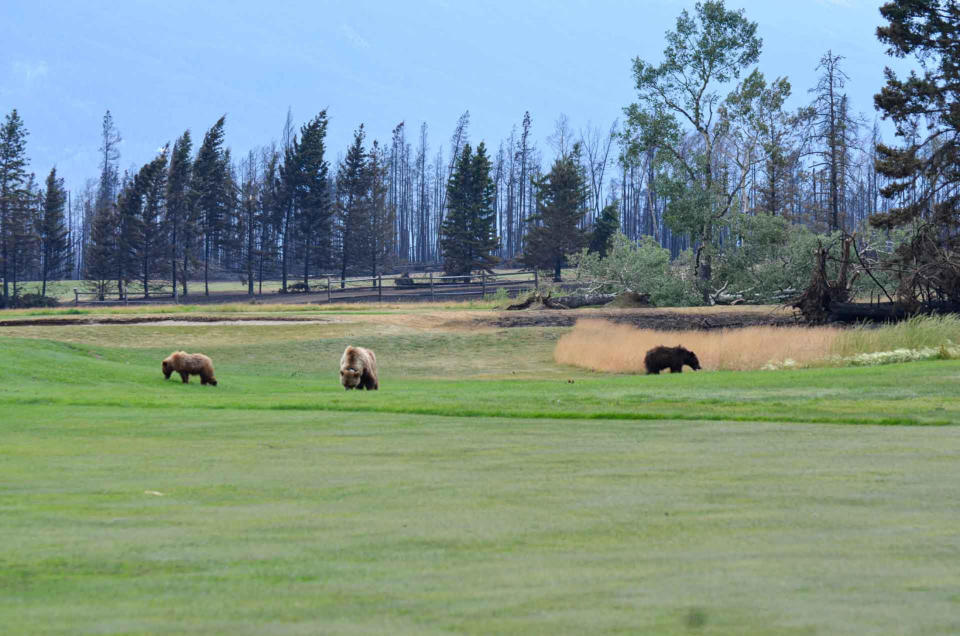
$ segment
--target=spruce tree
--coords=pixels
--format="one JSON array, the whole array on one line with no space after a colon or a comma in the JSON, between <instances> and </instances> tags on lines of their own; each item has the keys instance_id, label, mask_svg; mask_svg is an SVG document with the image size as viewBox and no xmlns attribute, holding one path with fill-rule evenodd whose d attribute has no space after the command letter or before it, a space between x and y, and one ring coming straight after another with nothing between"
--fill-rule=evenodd
<instances>
[{"instance_id":1,"label":"spruce tree","mask_svg":"<svg viewBox=\"0 0 960 636\"><path fill-rule=\"evenodd\" d=\"M69 235L65 217L66 195L63 179L58 177L54 166L47 177L42 209L42 216L38 225L38 235L41 247L41 276L42 280L41 295L45 296L48 280L62 277L72 269Z\"/></svg>"},{"instance_id":2,"label":"spruce tree","mask_svg":"<svg viewBox=\"0 0 960 636\"><path fill-rule=\"evenodd\" d=\"M494 253L499 243L496 233L495 183L491 177L491 162L486 153L485 145L481 142L474 153L469 144L465 144L458 157L446 189L447 213L441 226L441 247L445 273L449 275L469 275L475 270L490 270L498 260Z\"/></svg>"},{"instance_id":3,"label":"spruce tree","mask_svg":"<svg viewBox=\"0 0 960 636\"><path fill-rule=\"evenodd\" d=\"M98 300L104 300L112 279L116 270L115 263L118 252L116 205L101 205L95 207L90 223L90 234L85 250L85 257L87 286L96 293Z\"/></svg>"},{"instance_id":4,"label":"spruce tree","mask_svg":"<svg viewBox=\"0 0 960 636\"><path fill-rule=\"evenodd\" d=\"M340 251L341 288L345 287L345 280L348 268L357 266L357 264L367 262L365 250L365 227L368 217L369 195L369 178L366 152L364 148L365 131L362 123L354 134L354 140L338 170L337 181L339 247Z\"/></svg>"},{"instance_id":5,"label":"spruce tree","mask_svg":"<svg viewBox=\"0 0 960 636\"><path fill-rule=\"evenodd\" d=\"M100 174L95 201L94 215L107 216L116 214L116 210L110 209L116 206L120 180L117 165L120 155L118 147L122 138L113 121L111 112L107 110L102 120L100 153L101 152Z\"/></svg>"},{"instance_id":6,"label":"spruce tree","mask_svg":"<svg viewBox=\"0 0 960 636\"><path fill-rule=\"evenodd\" d=\"M9 280L15 271L14 258L15 242L19 225L17 221L28 204L29 193L28 184L26 146L27 131L15 108L6 117L0 132L0 266L2 270L3 286L2 307L10 306Z\"/></svg>"},{"instance_id":7,"label":"spruce tree","mask_svg":"<svg viewBox=\"0 0 960 636\"><path fill-rule=\"evenodd\" d=\"M956 227L960 205L960 100L960 6L950 0L901 0L883 5L879 10L888 23L877 30L878 39L888 46L887 53L896 57L916 56L922 72L911 71L908 77L901 79L889 68L885 69L886 84L874 98L876 107L895 124L897 136L905 143L901 146L878 145L877 171L893 180L881 193L892 200L907 192L917 195L908 197L906 204L896 206L887 213L875 215L870 221L880 227L892 227L910 222L930 211L934 222ZM925 179L932 187L916 192L912 189L917 178ZM927 133L924 138L918 132L925 129Z\"/></svg>"},{"instance_id":8,"label":"spruce tree","mask_svg":"<svg viewBox=\"0 0 960 636\"><path fill-rule=\"evenodd\" d=\"M113 256L114 274L120 300L129 296L128 284L137 278L139 262L138 248L142 241L143 232L142 223L142 199L136 178L131 178L125 171L121 184L116 206L116 250Z\"/></svg>"},{"instance_id":9,"label":"spruce tree","mask_svg":"<svg viewBox=\"0 0 960 636\"><path fill-rule=\"evenodd\" d=\"M917 228L915 239L898 250L894 266L904 272L899 293L901 299L912 301L919 295L940 295L960 303L960 268L953 264L960 245L960 45L960 6L952 0L899 0L882 5L879 12L889 23L877 29L878 39L888 46L887 53L896 57L915 56L921 68L902 79L891 69L885 69L886 84L875 97L876 106L894 125L902 146L877 144L877 171L892 180L880 190L883 196L898 203L887 212L873 215L870 220L874 226L888 229L909 224Z\"/></svg>"},{"instance_id":10,"label":"spruce tree","mask_svg":"<svg viewBox=\"0 0 960 636\"><path fill-rule=\"evenodd\" d=\"M531 267L553 269L555 281L561 281L561 268L565 264L567 255L578 251L587 244L587 236L580 226L588 209L589 185L579 161L580 146L575 144L573 151L556 159L550 172L537 181L537 212L529 218L522 262Z\"/></svg>"},{"instance_id":11,"label":"spruce tree","mask_svg":"<svg viewBox=\"0 0 960 636\"><path fill-rule=\"evenodd\" d=\"M325 268L331 264L332 235L331 230L332 206L329 182L329 165L325 155L325 141L328 121L326 111L321 111L316 117L301 128L299 142L294 139L294 165L296 174L293 180L295 206L303 260L303 282L307 288L312 267Z\"/></svg>"},{"instance_id":12,"label":"spruce tree","mask_svg":"<svg viewBox=\"0 0 960 636\"><path fill-rule=\"evenodd\" d=\"M192 171L191 152L193 148L189 130L176 140L171 153L165 198L166 202L164 217L164 224L170 262L170 271L174 297L177 297L177 282L180 277L184 296L188 293L188 279L189 261L193 253L191 248L195 243L197 228L190 190Z\"/></svg>"},{"instance_id":13,"label":"spruce tree","mask_svg":"<svg viewBox=\"0 0 960 636\"><path fill-rule=\"evenodd\" d=\"M229 194L228 163L223 146L225 114L206 133L193 165L191 191L202 232L205 295L209 296L209 284L210 262L219 246L220 234L223 228Z\"/></svg>"},{"instance_id":14,"label":"spruce tree","mask_svg":"<svg viewBox=\"0 0 960 636\"><path fill-rule=\"evenodd\" d=\"M612 238L616 234L620 227L618 207L618 201L613 201L605 206L596 220L592 231L589 237L589 252L598 253L601 257L605 257L609 248Z\"/></svg>"},{"instance_id":15,"label":"spruce tree","mask_svg":"<svg viewBox=\"0 0 960 636\"><path fill-rule=\"evenodd\" d=\"M143 286L144 296L149 298L151 281L155 279L162 271L161 259L166 252L166 244L163 225L163 217L166 200L167 172L167 146L160 155L152 161L142 167L135 179L135 190L140 199L139 236L135 249L139 270L139 276Z\"/></svg>"}]
</instances>

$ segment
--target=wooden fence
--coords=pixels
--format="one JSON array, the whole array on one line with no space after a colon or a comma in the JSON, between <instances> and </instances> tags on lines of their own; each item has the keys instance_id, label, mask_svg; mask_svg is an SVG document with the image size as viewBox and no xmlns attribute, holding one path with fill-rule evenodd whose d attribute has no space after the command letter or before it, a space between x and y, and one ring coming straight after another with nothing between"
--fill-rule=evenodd
<instances>
[{"instance_id":1,"label":"wooden fence","mask_svg":"<svg viewBox=\"0 0 960 636\"><path fill-rule=\"evenodd\" d=\"M516 295L522 289L539 288L539 275L535 270L521 271L497 274L481 273L470 276L444 276L432 272L411 276L407 274L367 277L353 277L342 279L333 276L311 277L306 285L301 281L289 284L285 293L275 292L256 294L256 298L276 297L291 301L303 295L303 302L313 303L406 301L415 302L438 301L452 298L477 296L481 298L505 288L508 295ZM96 292L87 292L74 288L74 305L137 304L178 302L182 299L190 303L202 298L203 302L234 301L250 297L242 292L215 292L208 296L177 297L171 292L152 293L149 298L114 292L101 295Z\"/></svg>"}]
</instances>

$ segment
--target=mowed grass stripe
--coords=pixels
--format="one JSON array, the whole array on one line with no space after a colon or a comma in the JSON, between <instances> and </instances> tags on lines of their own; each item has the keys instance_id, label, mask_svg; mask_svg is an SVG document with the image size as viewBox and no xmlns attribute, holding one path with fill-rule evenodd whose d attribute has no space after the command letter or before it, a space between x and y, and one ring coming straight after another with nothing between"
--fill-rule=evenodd
<instances>
[{"instance_id":1,"label":"mowed grass stripe","mask_svg":"<svg viewBox=\"0 0 960 636\"><path fill-rule=\"evenodd\" d=\"M818 427L765 424L597 421L595 427L558 419L516 425L505 419L433 418L399 415L360 419L329 413L63 408L20 406L23 422L0 429L4 478L0 485L0 613L6 634L138 633L263 633L690 634L725 634L898 633L955 633L958 573L950 557L958 549L954 437L953 429Z\"/></svg>"},{"instance_id":2,"label":"mowed grass stripe","mask_svg":"<svg viewBox=\"0 0 960 636\"><path fill-rule=\"evenodd\" d=\"M827 368L771 372L704 372L652 377L602 374L550 365L547 371L528 371L514 375L453 375L443 379L420 375L431 370L430 347L421 345L410 351L383 349L382 389L376 393L342 391L328 359L341 342L311 341L283 347L257 345L207 349L215 358L220 386L214 388L163 380L159 368L160 351L25 339L0 340L5 363L0 369L0 401L14 417L16 405L104 406L161 409L176 405L200 409L266 411L314 411L528 419L734 421L900 425L948 425L960 422L960 402L957 398L960 361L938 361L852 369ZM514 347L530 361L550 345L549 339L528 333L513 339L500 334L456 337L445 334L442 349L431 354L441 359L459 346L479 351L498 345L500 349L486 355L505 358L504 348ZM481 359L474 364L480 370L492 365Z\"/></svg>"},{"instance_id":3,"label":"mowed grass stripe","mask_svg":"<svg viewBox=\"0 0 960 636\"><path fill-rule=\"evenodd\" d=\"M945 419L921 419L906 417L887 417L867 418L845 417L794 417L786 416L768 417L755 415L715 414L688 411L646 412L623 413L617 412L530 411L503 409L480 409L349 405L322 403L287 403L283 404L239 404L204 405L197 411L285 411L394 414L417 415L441 417L484 418L503 418L517 420L599 420L752 422L807 424L833 424L895 426L955 426L958 422ZM80 407L130 408L130 402L111 400L67 400L55 398L0 399L0 405L16 406L50 405ZM139 402L135 407L141 409L180 409L183 405L164 402Z\"/></svg>"}]
</instances>

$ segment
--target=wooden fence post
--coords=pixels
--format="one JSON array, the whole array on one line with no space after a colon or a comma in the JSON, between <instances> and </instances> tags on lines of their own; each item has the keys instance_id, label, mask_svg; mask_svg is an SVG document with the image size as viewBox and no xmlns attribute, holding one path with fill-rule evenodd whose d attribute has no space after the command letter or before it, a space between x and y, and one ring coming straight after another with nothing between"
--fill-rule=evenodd
<instances>
[{"instance_id":1,"label":"wooden fence post","mask_svg":"<svg viewBox=\"0 0 960 636\"><path fill-rule=\"evenodd\" d=\"M77 288L73 288L73 289L75 296L75 306L78 306L79 302L79 293Z\"/></svg>"},{"instance_id":2,"label":"wooden fence post","mask_svg":"<svg viewBox=\"0 0 960 636\"><path fill-rule=\"evenodd\" d=\"M434 295L434 291L433 272L430 272L429 275L430 295L432 301L435 297Z\"/></svg>"},{"instance_id":3,"label":"wooden fence post","mask_svg":"<svg viewBox=\"0 0 960 636\"><path fill-rule=\"evenodd\" d=\"M537 268L534 268L535 289L536 290L538 290L539 286L538 277L538 272Z\"/></svg>"},{"instance_id":4,"label":"wooden fence post","mask_svg":"<svg viewBox=\"0 0 960 636\"><path fill-rule=\"evenodd\" d=\"M382 303L382 275L378 275L377 283L378 289L378 302Z\"/></svg>"},{"instance_id":5,"label":"wooden fence post","mask_svg":"<svg viewBox=\"0 0 960 636\"><path fill-rule=\"evenodd\" d=\"M485 272L483 272L481 276L482 282L482 298L480 299L485 299L486 293L486 276L487 276Z\"/></svg>"},{"instance_id":6,"label":"wooden fence post","mask_svg":"<svg viewBox=\"0 0 960 636\"><path fill-rule=\"evenodd\" d=\"M331 301L331 277L329 276L328 275L326 279L327 283L327 300L329 304Z\"/></svg>"}]
</instances>

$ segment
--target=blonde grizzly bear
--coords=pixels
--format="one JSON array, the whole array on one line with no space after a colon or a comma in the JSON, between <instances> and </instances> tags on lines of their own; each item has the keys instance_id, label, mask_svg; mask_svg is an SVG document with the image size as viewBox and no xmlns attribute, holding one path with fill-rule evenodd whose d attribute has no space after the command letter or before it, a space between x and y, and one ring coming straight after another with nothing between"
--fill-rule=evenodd
<instances>
[{"instance_id":1,"label":"blonde grizzly bear","mask_svg":"<svg viewBox=\"0 0 960 636\"><path fill-rule=\"evenodd\" d=\"M361 347L347 346L341 358L340 365L340 375L341 383L346 390L357 389L378 390L379 386L377 372L376 356L372 350Z\"/></svg>"},{"instance_id":2,"label":"blonde grizzly bear","mask_svg":"<svg viewBox=\"0 0 960 636\"><path fill-rule=\"evenodd\" d=\"M183 383L189 383L189 375L200 375L201 384L209 384L217 387L217 381L214 375L214 368L211 360L208 356L199 353L189 354L183 351L178 351L171 354L162 361L162 370L165 377L168 380L173 372L179 373Z\"/></svg>"}]
</instances>

